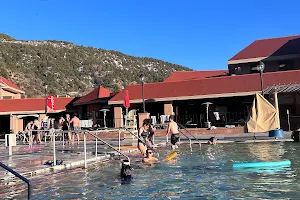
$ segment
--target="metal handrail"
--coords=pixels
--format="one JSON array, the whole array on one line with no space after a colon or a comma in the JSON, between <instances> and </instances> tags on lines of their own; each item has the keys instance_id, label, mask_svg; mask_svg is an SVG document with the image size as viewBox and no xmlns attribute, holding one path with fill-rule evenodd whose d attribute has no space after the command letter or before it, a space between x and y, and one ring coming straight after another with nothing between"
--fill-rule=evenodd
<instances>
[{"instance_id":1,"label":"metal handrail","mask_svg":"<svg viewBox=\"0 0 300 200\"><path fill-rule=\"evenodd\" d=\"M179 132L186 137L189 141L191 151L192 153L192 143L191 138L190 138L187 136L179 129Z\"/></svg>"},{"instance_id":2,"label":"metal handrail","mask_svg":"<svg viewBox=\"0 0 300 200\"><path fill-rule=\"evenodd\" d=\"M121 130L123 129L127 131L133 136L146 146L148 147L146 148L148 148L155 152L155 154L156 152L158 157L159 157L159 153L146 143L143 141L128 129L129 128L123 127L118 128Z\"/></svg>"},{"instance_id":3,"label":"metal handrail","mask_svg":"<svg viewBox=\"0 0 300 200\"><path fill-rule=\"evenodd\" d=\"M89 131L85 131L87 132L84 132L84 145L86 146L85 134L87 133L91 135L102 142L103 143L105 144L115 151L127 158L127 159L130 163L130 158L126 155L124 154L120 151L116 149L111 145L105 141L101 139L101 138L94 134ZM85 169L87 164L86 163L86 152L85 153ZM85 147L85 152L86 150L86 149Z\"/></svg>"},{"instance_id":4,"label":"metal handrail","mask_svg":"<svg viewBox=\"0 0 300 200\"><path fill-rule=\"evenodd\" d=\"M23 176L21 175L17 172L12 169L1 162L0 161L0 166L14 175L26 183L27 183L28 187L28 200L32 199L31 198L31 184L30 180L29 180Z\"/></svg>"},{"instance_id":5,"label":"metal handrail","mask_svg":"<svg viewBox=\"0 0 300 200\"><path fill-rule=\"evenodd\" d=\"M200 149L201 151L201 143L199 139L198 139L192 134L188 131L186 127L178 123L179 127L183 129L196 140L197 140L198 144L199 142Z\"/></svg>"}]
</instances>

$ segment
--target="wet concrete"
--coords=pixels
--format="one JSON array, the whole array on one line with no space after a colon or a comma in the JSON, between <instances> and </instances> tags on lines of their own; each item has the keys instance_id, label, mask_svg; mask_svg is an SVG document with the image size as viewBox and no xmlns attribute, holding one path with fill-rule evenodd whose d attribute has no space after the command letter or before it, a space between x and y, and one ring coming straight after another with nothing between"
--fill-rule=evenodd
<instances>
[{"instance_id":1,"label":"wet concrete","mask_svg":"<svg viewBox=\"0 0 300 200\"><path fill-rule=\"evenodd\" d=\"M34 144L31 148L29 145L19 144L17 146L13 147L12 156L9 156L9 152L8 148L3 145L0 146L0 161L14 170L23 175L27 176L34 175L38 173L44 173L53 171L58 170L74 168L84 166L84 146L83 141L80 141L80 144L71 145L67 144L63 145L62 142L55 142L55 148L56 160L63 161L62 165L54 166L44 164L48 161L53 161L54 156L53 151L53 143L49 142L40 144ZM104 161L109 159L118 154L107 146L98 141L97 146L97 154L96 151L96 141L87 141L87 162L88 164L99 161ZM132 142L136 146L136 141L131 140L121 141L122 148L122 152L127 154L132 151L137 150L136 148L132 147ZM0 180L3 180L14 176L0 167ZM108 142L118 150L118 139L113 141Z\"/></svg>"}]
</instances>

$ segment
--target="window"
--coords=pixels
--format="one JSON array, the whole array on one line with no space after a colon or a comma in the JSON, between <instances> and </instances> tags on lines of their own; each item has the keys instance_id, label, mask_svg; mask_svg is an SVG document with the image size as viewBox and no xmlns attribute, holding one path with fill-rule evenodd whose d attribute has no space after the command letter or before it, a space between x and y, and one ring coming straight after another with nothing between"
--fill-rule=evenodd
<instances>
[{"instance_id":1,"label":"window","mask_svg":"<svg viewBox=\"0 0 300 200\"><path fill-rule=\"evenodd\" d=\"M235 67L235 74L241 74L241 67Z\"/></svg>"},{"instance_id":2,"label":"window","mask_svg":"<svg viewBox=\"0 0 300 200\"><path fill-rule=\"evenodd\" d=\"M294 65L292 60L289 60L285 61L281 61L278 63L279 67L279 71L283 71L290 70L294 69Z\"/></svg>"},{"instance_id":3,"label":"window","mask_svg":"<svg viewBox=\"0 0 300 200\"><path fill-rule=\"evenodd\" d=\"M258 63L251 63L250 66L251 73L259 73L258 68L257 67Z\"/></svg>"}]
</instances>

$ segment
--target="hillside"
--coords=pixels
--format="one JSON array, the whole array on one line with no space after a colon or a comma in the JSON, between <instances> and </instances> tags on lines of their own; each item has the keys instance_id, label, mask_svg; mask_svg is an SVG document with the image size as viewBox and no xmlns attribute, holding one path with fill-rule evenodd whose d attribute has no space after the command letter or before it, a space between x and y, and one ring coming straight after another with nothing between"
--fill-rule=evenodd
<instances>
[{"instance_id":1,"label":"hillside","mask_svg":"<svg viewBox=\"0 0 300 200\"><path fill-rule=\"evenodd\" d=\"M26 97L36 97L44 95L44 84L48 85L48 92L55 95L63 95L69 92L76 92L82 94L99 84L114 91L118 91L129 84L138 82L141 72L145 75L145 82L156 82L163 81L168 75L174 71L191 69L152 58L142 57L134 57L115 51L79 46L69 42L59 41L31 41L17 40L10 36L4 34L0 34L0 76L7 78L22 88L26 93Z\"/></svg>"}]
</instances>

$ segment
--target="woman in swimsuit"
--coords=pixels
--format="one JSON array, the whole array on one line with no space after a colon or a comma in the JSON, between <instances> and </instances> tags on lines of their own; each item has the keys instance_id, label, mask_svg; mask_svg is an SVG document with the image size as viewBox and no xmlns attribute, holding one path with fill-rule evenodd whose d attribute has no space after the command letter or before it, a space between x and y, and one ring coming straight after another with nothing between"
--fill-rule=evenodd
<instances>
[{"instance_id":1,"label":"woman in swimsuit","mask_svg":"<svg viewBox=\"0 0 300 200\"><path fill-rule=\"evenodd\" d=\"M139 136L138 145L138 149L140 150L144 157L146 157L146 155L147 145L149 145L150 143L148 138L149 134L149 127L150 125L148 121L144 121L143 124L142 128L141 126L138 132L138 138ZM146 145L144 144L148 144ZM142 141L144 142L141 142Z\"/></svg>"}]
</instances>

